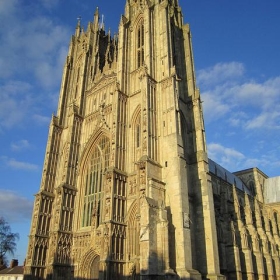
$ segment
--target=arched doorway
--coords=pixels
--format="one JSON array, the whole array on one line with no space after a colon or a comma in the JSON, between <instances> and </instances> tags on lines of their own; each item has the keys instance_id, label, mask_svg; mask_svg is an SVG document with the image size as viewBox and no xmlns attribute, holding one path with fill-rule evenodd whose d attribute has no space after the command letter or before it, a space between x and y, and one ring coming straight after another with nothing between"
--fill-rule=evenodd
<instances>
[{"instance_id":1,"label":"arched doorway","mask_svg":"<svg viewBox=\"0 0 280 280\"><path fill-rule=\"evenodd\" d=\"M141 273L137 272L137 268L139 268L139 263L137 263L136 265L135 263L131 276L131 280L140 280L140 274Z\"/></svg>"},{"instance_id":2,"label":"arched doorway","mask_svg":"<svg viewBox=\"0 0 280 280\"><path fill-rule=\"evenodd\" d=\"M128 215L127 222L127 252L129 257L129 261L130 261L132 265L130 267L130 279L135 280L139 280L140 278L140 228L140 224L138 212L139 212L139 207L138 205L135 201L130 208Z\"/></svg>"},{"instance_id":3,"label":"arched doorway","mask_svg":"<svg viewBox=\"0 0 280 280\"><path fill-rule=\"evenodd\" d=\"M99 268L100 256L96 256L93 260L91 264L90 271L90 280L98 280L99 278Z\"/></svg>"},{"instance_id":4,"label":"arched doorway","mask_svg":"<svg viewBox=\"0 0 280 280\"><path fill-rule=\"evenodd\" d=\"M87 280L97 280L99 279L100 267L100 256L92 249L90 249L84 256L81 260L80 264L79 277L79 278Z\"/></svg>"}]
</instances>

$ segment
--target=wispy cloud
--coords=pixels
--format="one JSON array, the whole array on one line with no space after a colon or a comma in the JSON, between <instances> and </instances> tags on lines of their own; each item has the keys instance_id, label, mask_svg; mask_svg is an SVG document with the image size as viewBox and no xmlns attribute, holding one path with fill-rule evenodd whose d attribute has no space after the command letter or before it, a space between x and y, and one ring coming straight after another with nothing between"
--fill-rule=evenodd
<instances>
[{"instance_id":1,"label":"wispy cloud","mask_svg":"<svg viewBox=\"0 0 280 280\"><path fill-rule=\"evenodd\" d=\"M27 149L31 148L30 147L30 142L29 144L28 140L23 139L21 140L20 140L16 142L11 143L11 149L14 151L19 151Z\"/></svg>"},{"instance_id":2,"label":"wispy cloud","mask_svg":"<svg viewBox=\"0 0 280 280\"><path fill-rule=\"evenodd\" d=\"M280 129L280 112L275 110L271 111L273 112L263 112L261 113L257 116L249 120L245 123L245 128L248 129L259 129L264 127L267 129Z\"/></svg>"},{"instance_id":3,"label":"wispy cloud","mask_svg":"<svg viewBox=\"0 0 280 280\"><path fill-rule=\"evenodd\" d=\"M21 195L9 190L1 189L0 190L0 210L1 216L5 216L4 217L9 223L18 222L24 222L29 221L31 216L33 205L33 201L31 201Z\"/></svg>"},{"instance_id":4,"label":"wispy cloud","mask_svg":"<svg viewBox=\"0 0 280 280\"><path fill-rule=\"evenodd\" d=\"M1 99L0 106L0 128L2 127L9 128L20 122L24 117L33 102L29 93L32 87L28 83L19 81L13 81L11 80L6 83L0 87L0 95Z\"/></svg>"},{"instance_id":5,"label":"wispy cloud","mask_svg":"<svg viewBox=\"0 0 280 280\"><path fill-rule=\"evenodd\" d=\"M33 120L37 123L41 125L44 125L49 124L49 123L51 119L51 117L49 116L43 116L38 114L34 114L33 116Z\"/></svg>"},{"instance_id":6,"label":"wispy cloud","mask_svg":"<svg viewBox=\"0 0 280 280\"><path fill-rule=\"evenodd\" d=\"M67 44L69 36L69 30L63 26L56 25L51 19L43 16L39 16L27 21L20 18L13 18L12 22L16 21L9 28L9 32L6 33L4 42L1 43L0 48L7 52L5 57L2 61L4 67L2 71L0 71L0 77L4 75L11 74L9 75L17 74L24 69L28 73L34 77L45 87L50 87L56 85L59 81L61 77L61 71L63 63L62 57L65 58L67 53ZM9 71L7 72L7 66Z\"/></svg>"},{"instance_id":7,"label":"wispy cloud","mask_svg":"<svg viewBox=\"0 0 280 280\"><path fill-rule=\"evenodd\" d=\"M238 151L234 148L225 146L220 143L215 143L213 142L208 144L208 157L220 164L224 167L230 171L234 172L235 171L254 167L263 168L271 167L272 168L280 168L280 161L275 154L271 151L266 154L262 154L256 153L256 157L249 157Z\"/></svg>"},{"instance_id":8,"label":"wispy cloud","mask_svg":"<svg viewBox=\"0 0 280 280\"><path fill-rule=\"evenodd\" d=\"M204 87L205 86L210 86L219 84L231 81L238 79L243 76L245 69L243 64L239 62L230 62L228 63L218 63L212 67L200 70L197 73L197 80L199 85Z\"/></svg>"},{"instance_id":9,"label":"wispy cloud","mask_svg":"<svg viewBox=\"0 0 280 280\"><path fill-rule=\"evenodd\" d=\"M9 158L5 156L1 156L3 157L0 157L1 160L4 164L6 166L13 169L18 170L33 171L37 171L39 167L37 165L30 163L22 161L19 161L13 158Z\"/></svg>"},{"instance_id":10,"label":"wispy cloud","mask_svg":"<svg viewBox=\"0 0 280 280\"><path fill-rule=\"evenodd\" d=\"M38 166L37 165L26 162L16 161L18 160L13 159L9 159L7 162L8 166L9 166L15 169L18 169L31 171L38 170Z\"/></svg>"},{"instance_id":11,"label":"wispy cloud","mask_svg":"<svg viewBox=\"0 0 280 280\"><path fill-rule=\"evenodd\" d=\"M15 14L17 5L19 4L18 1L19 0L8 0L10 1L1 0L0 3L0 14L1 18L5 18L10 17L11 14Z\"/></svg>"},{"instance_id":12,"label":"wispy cloud","mask_svg":"<svg viewBox=\"0 0 280 280\"><path fill-rule=\"evenodd\" d=\"M248 130L258 129L262 128L267 129L280 129L280 76L268 79L269 80L259 82L246 77L245 72L245 67L242 63L234 62L229 63L219 63L210 68L198 71L198 83L201 87L202 97L204 104L205 120L209 123L220 119L227 120L228 124L236 127L238 126L243 129Z\"/></svg>"},{"instance_id":13,"label":"wispy cloud","mask_svg":"<svg viewBox=\"0 0 280 280\"><path fill-rule=\"evenodd\" d=\"M10 0L8 1L0 0L0 15L1 19L0 34L0 51L1 55L0 60L0 96L1 100L0 107L0 130L7 129L20 125L30 118L30 111L40 116L42 108L48 106L53 108L53 94L59 90L59 85L62 73L62 67L67 53L69 37L71 33L67 26L57 24L54 18L47 17L42 11L47 8L50 9L54 7L58 4L58 0L41 0L37 2L23 3L17 0ZM36 13L32 12L32 18L29 13L31 9L35 9ZM25 81L31 81L32 85Z\"/></svg>"},{"instance_id":14,"label":"wispy cloud","mask_svg":"<svg viewBox=\"0 0 280 280\"><path fill-rule=\"evenodd\" d=\"M231 171L235 171L252 167L264 168L264 172L268 169L276 171L279 167L279 162L280 150L275 147L279 147L280 127L280 76L269 78L265 80L263 78L253 79L247 76L245 65L239 62L232 62L228 63L220 63L204 70L198 71L198 84L201 89L206 129L210 127L212 133L209 137L209 129L206 137L211 140L208 146L208 156ZM269 146L261 144L269 142Z\"/></svg>"},{"instance_id":15,"label":"wispy cloud","mask_svg":"<svg viewBox=\"0 0 280 280\"><path fill-rule=\"evenodd\" d=\"M208 146L208 153L209 157L215 161L218 161L218 163L229 168L229 167L233 167L233 163L240 162L244 160L245 159L245 155L238 151L233 148L225 147L222 145L218 143L209 143Z\"/></svg>"},{"instance_id":16,"label":"wispy cloud","mask_svg":"<svg viewBox=\"0 0 280 280\"><path fill-rule=\"evenodd\" d=\"M56 7L58 5L59 1L60 0L39 0L39 2L41 2L43 6L47 9L52 9Z\"/></svg>"},{"instance_id":17,"label":"wispy cloud","mask_svg":"<svg viewBox=\"0 0 280 280\"><path fill-rule=\"evenodd\" d=\"M204 92L203 95L203 105L204 113L206 117L207 122L212 122L210 121L216 120L228 113L231 109L231 106L228 104L223 102L223 100L218 98L214 98L212 92Z\"/></svg>"}]
</instances>

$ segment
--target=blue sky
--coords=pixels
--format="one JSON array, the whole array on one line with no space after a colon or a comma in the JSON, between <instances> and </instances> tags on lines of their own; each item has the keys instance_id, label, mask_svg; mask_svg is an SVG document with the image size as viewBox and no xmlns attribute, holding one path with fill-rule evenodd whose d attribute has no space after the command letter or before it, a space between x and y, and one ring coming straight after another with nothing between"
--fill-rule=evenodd
<instances>
[{"instance_id":1,"label":"blue sky","mask_svg":"<svg viewBox=\"0 0 280 280\"><path fill-rule=\"evenodd\" d=\"M271 177L280 175L280 66L280 0L232 0L180 0L184 16L184 21L190 23L192 34L197 83L202 95L209 157L231 171L235 171L256 166ZM5 217L14 232L19 232L20 238L15 256L22 263L25 257L34 195L39 189L49 123L52 113L56 111L63 64L66 57L70 36L74 33L78 15L82 17L82 25L86 28L88 21L92 21L96 6L104 16L105 27L115 33L124 7L125 0L0 0L0 140L0 215Z\"/></svg>"}]
</instances>

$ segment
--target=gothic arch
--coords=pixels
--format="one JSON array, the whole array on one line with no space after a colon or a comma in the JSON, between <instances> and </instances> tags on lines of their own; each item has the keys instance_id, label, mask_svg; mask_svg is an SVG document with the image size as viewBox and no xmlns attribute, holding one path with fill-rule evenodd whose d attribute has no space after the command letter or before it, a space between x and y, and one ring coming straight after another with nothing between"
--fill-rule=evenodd
<instances>
[{"instance_id":1,"label":"gothic arch","mask_svg":"<svg viewBox=\"0 0 280 280\"><path fill-rule=\"evenodd\" d=\"M135 31L137 27L141 21L144 21L144 16L142 12L140 12L136 18L135 16L135 18L132 22L132 27L134 31Z\"/></svg>"},{"instance_id":2,"label":"gothic arch","mask_svg":"<svg viewBox=\"0 0 280 280\"><path fill-rule=\"evenodd\" d=\"M128 259L130 263L129 266L129 271L131 279L138 279L140 267L139 261L140 259L140 226L138 218L139 209L139 205L136 199L131 206L128 212L126 221L127 223L127 247L126 245L127 251Z\"/></svg>"},{"instance_id":3,"label":"gothic arch","mask_svg":"<svg viewBox=\"0 0 280 280\"><path fill-rule=\"evenodd\" d=\"M103 129L100 129L88 142L84 149L79 167L79 175L77 188L79 197L78 200L78 206L77 219L80 221L76 228L93 226L93 222L92 218L95 214L97 226L102 219L103 193L104 192L103 187L104 180L103 179L103 175L106 169L109 165L110 157L110 149L111 143L110 139ZM103 150L101 146L105 146Z\"/></svg>"},{"instance_id":4,"label":"gothic arch","mask_svg":"<svg viewBox=\"0 0 280 280\"><path fill-rule=\"evenodd\" d=\"M131 126L134 124L139 114L141 114L141 105L139 104L134 111L131 118Z\"/></svg>"},{"instance_id":5,"label":"gothic arch","mask_svg":"<svg viewBox=\"0 0 280 280\"><path fill-rule=\"evenodd\" d=\"M279 234L280 232L279 228L278 224L279 226L279 217L278 213L274 208L273 210L271 220L273 219L273 222L275 226L276 234L280 235Z\"/></svg>"},{"instance_id":6,"label":"gothic arch","mask_svg":"<svg viewBox=\"0 0 280 280\"><path fill-rule=\"evenodd\" d=\"M138 218L138 214L139 210L138 211L139 206L136 200L134 202L131 206L128 212L127 219L126 221L128 226L127 243L127 253L129 257L129 260L132 260L138 256L139 256L139 245L140 231L140 227Z\"/></svg>"},{"instance_id":7,"label":"gothic arch","mask_svg":"<svg viewBox=\"0 0 280 280\"><path fill-rule=\"evenodd\" d=\"M92 248L88 251L87 251L81 259L80 263L79 276L83 278L84 279L88 279L92 280L99 279L99 266L100 256L95 252L93 248Z\"/></svg>"},{"instance_id":8,"label":"gothic arch","mask_svg":"<svg viewBox=\"0 0 280 280\"><path fill-rule=\"evenodd\" d=\"M86 144L83 150L81 155L80 160L78 167L79 173L79 175L84 168L89 158L91 153L94 146L102 136L104 136L110 139L110 137L107 131L101 128L96 131L93 134Z\"/></svg>"},{"instance_id":9,"label":"gothic arch","mask_svg":"<svg viewBox=\"0 0 280 280\"><path fill-rule=\"evenodd\" d=\"M131 138L133 143L132 147L134 147L132 151L131 150L133 162L137 162L139 160L141 153L141 143L142 143L141 139L142 129L141 110L141 107L142 106L138 105L133 114L131 120Z\"/></svg>"},{"instance_id":10,"label":"gothic arch","mask_svg":"<svg viewBox=\"0 0 280 280\"><path fill-rule=\"evenodd\" d=\"M139 68L144 65L144 61L145 51L144 52L145 46L145 31L144 16L142 12L140 12L131 25L131 33L132 47L131 51L132 51L131 55L134 57L133 61L133 68L134 70Z\"/></svg>"}]
</instances>

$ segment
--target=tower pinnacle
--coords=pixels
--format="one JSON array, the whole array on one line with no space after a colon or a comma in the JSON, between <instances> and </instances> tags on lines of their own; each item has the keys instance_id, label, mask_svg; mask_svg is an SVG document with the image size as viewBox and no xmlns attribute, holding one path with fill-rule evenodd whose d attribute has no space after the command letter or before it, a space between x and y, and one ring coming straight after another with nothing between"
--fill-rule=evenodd
<instances>
[{"instance_id":1,"label":"tower pinnacle","mask_svg":"<svg viewBox=\"0 0 280 280\"><path fill-rule=\"evenodd\" d=\"M80 35L81 31L81 21L82 17L80 16L78 17L77 18L78 22L77 23L75 35L78 37Z\"/></svg>"}]
</instances>

